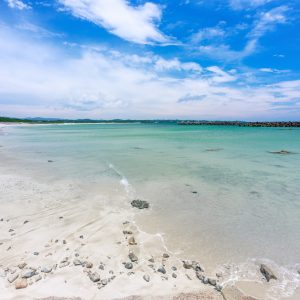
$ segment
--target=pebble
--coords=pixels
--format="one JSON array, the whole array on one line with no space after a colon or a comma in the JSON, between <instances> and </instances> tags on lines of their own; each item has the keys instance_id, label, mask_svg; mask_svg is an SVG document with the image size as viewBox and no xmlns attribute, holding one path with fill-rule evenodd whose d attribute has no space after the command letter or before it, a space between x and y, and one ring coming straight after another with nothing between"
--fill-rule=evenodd
<instances>
[{"instance_id":1,"label":"pebble","mask_svg":"<svg viewBox=\"0 0 300 300\"><path fill-rule=\"evenodd\" d=\"M34 252L33 255L38 256L39 254L39 252Z\"/></svg>"},{"instance_id":2,"label":"pebble","mask_svg":"<svg viewBox=\"0 0 300 300\"><path fill-rule=\"evenodd\" d=\"M78 259L74 259L73 263L75 266L79 266L83 264L83 262Z\"/></svg>"},{"instance_id":3,"label":"pebble","mask_svg":"<svg viewBox=\"0 0 300 300\"><path fill-rule=\"evenodd\" d=\"M34 277L32 276L36 275L36 271L34 270L27 270L29 271L25 271L22 275L22 278L27 278L25 279L29 278Z\"/></svg>"},{"instance_id":4,"label":"pebble","mask_svg":"<svg viewBox=\"0 0 300 300\"><path fill-rule=\"evenodd\" d=\"M67 261L64 262L61 262L59 266L59 268L62 268L67 266L71 263Z\"/></svg>"},{"instance_id":5,"label":"pebble","mask_svg":"<svg viewBox=\"0 0 300 300\"><path fill-rule=\"evenodd\" d=\"M108 282L107 279L103 279L102 281L101 279L101 284L103 285L107 285Z\"/></svg>"},{"instance_id":6,"label":"pebble","mask_svg":"<svg viewBox=\"0 0 300 300\"><path fill-rule=\"evenodd\" d=\"M129 259L133 262L134 262L138 261L138 257L132 252L130 252L129 255Z\"/></svg>"},{"instance_id":7,"label":"pebble","mask_svg":"<svg viewBox=\"0 0 300 300\"><path fill-rule=\"evenodd\" d=\"M105 267L103 263L102 262L99 266L99 269L104 270Z\"/></svg>"},{"instance_id":8,"label":"pebble","mask_svg":"<svg viewBox=\"0 0 300 300\"><path fill-rule=\"evenodd\" d=\"M177 267L173 266L172 267L171 269L174 271L177 271Z\"/></svg>"},{"instance_id":9,"label":"pebble","mask_svg":"<svg viewBox=\"0 0 300 300\"><path fill-rule=\"evenodd\" d=\"M28 286L27 279L25 278L20 278L16 280L15 284L15 288L18 289L22 289L27 287Z\"/></svg>"},{"instance_id":10,"label":"pebble","mask_svg":"<svg viewBox=\"0 0 300 300\"><path fill-rule=\"evenodd\" d=\"M131 236L128 241L129 245L137 245L137 244L134 237L132 236Z\"/></svg>"},{"instance_id":11,"label":"pebble","mask_svg":"<svg viewBox=\"0 0 300 300\"><path fill-rule=\"evenodd\" d=\"M19 269L23 269L27 264L28 263L23 262L19 264L18 265Z\"/></svg>"},{"instance_id":12,"label":"pebble","mask_svg":"<svg viewBox=\"0 0 300 300\"><path fill-rule=\"evenodd\" d=\"M183 261L183 267L186 269L191 269L193 266L193 262L188 260L184 260L186 261Z\"/></svg>"},{"instance_id":13,"label":"pebble","mask_svg":"<svg viewBox=\"0 0 300 300\"><path fill-rule=\"evenodd\" d=\"M172 273L172 277L175 278L177 278L177 274L176 273Z\"/></svg>"},{"instance_id":14,"label":"pebble","mask_svg":"<svg viewBox=\"0 0 300 300\"><path fill-rule=\"evenodd\" d=\"M148 260L149 262L154 263L155 262L153 257Z\"/></svg>"},{"instance_id":15,"label":"pebble","mask_svg":"<svg viewBox=\"0 0 300 300\"><path fill-rule=\"evenodd\" d=\"M123 233L125 235L131 235L132 233L132 231L124 230Z\"/></svg>"},{"instance_id":16,"label":"pebble","mask_svg":"<svg viewBox=\"0 0 300 300\"><path fill-rule=\"evenodd\" d=\"M35 280L35 282L37 282L41 280L42 278L42 276L40 275L38 275Z\"/></svg>"},{"instance_id":17,"label":"pebble","mask_svg":"<svg viewBox=\"0 0 300 300\"><path fill-rule=\"evenodd\" d=\"M25 224L29 222L30 221L26 220L22 223Z\"/></svg>"},{"instance_id":18,"label":"pebble","mask_svg":"<svg viewBox=\"0 0 300 300\"><path fill-rule=\"evenodd\" d=\"M99 282L100 281L100 277L98 273L94 272L96 273L89 273L88 275L91 281L94 282Z\"/></svg>"},{"instance_id":19,"label":"pebble","mask_svg":"<svg viewBox=\"0 0 300 300\"><path fill-rule=\"evenodd\" d=\"M12 283L18 278L18 274L14 274L10 276L6 279L10 282L11 283Z\"/></svg>"},{"instance_id":20,"label":"pebble","mask_svg":"<svg viewBox=\"0 0 300 300\"><path fill-rule=\"evenodd\" d=\"M208 282L209 282L207 277L203 277L202 281L204 284L208 284Z\"/></svg>"},{"instance_id":21,"label":"pebble","mask_svg":"<svg viewBox=\"0 0 300 300\"><path fill-rule=\"evenodd\" d=\"M163 274L166 274L166 271L164 267L162 265L160 268L159 267L157 271Z\"/></svg>"},{"instance_id":22,"label":"pebble","mask_svg":"<svg viewBox=\"0 0 300 300\"><path fill-rule=\"evenodd\" d=\"M89 262L86 262L85 265L86 268L92 268L93 267L93 263Z\"/></svg>"},{"instance_id":23,"label":"pebble","mask_svg":"<svg viewBox=\"0 0 300 300\"><path fill-rule=\"evenodd\" d=\"M52 270L52 268L43 267L41 270L41 272L46 273L50 273Z\"/></svg>"},{"instance_id":24,"label":"pebble","mask_svg":"<svg viewBox=\"0 0 300 300\"><path fill-rule=\"evenodd\" d=\"M132 269L133 268L133 264L131 262L127 262L126 264L125 262L125 268L128 269Z\"/></svg>"},{"instance_id":25,"label":"pebble","mask_svg":"<svg viewBox=\"0 0 300 300\"><path fill-rule=\"evenodd\" d=\"M13 232L15 230L13 229L9 229L9 232Z\"/></svg>"},{"instance_id":26,"label":"pebble","mask_svg":"<svg viewBox=\"0 0 300 300\"><path fill-rule=\"evenodd\" d=\"M188 279L191 280L193 279L187 274L185 274Z\"/></svg>"},{"instance_id":27,"label":"pebble","mask_svg":"<svg viewBox=\"0 0 300 300\"><path fill-rule=\"evenodd\" d=\"M143 279L147 282L151 281L150 280L150 276L147 274L146 273L143 277Z\"/></svg>"},{"instance_id":28,"label":"pebble","mask_svg":"<svg viewBox=\"0 0 300 300\"><path fill-rule=\"evenodd\" d=\"M80 235L79 238L83 239L84 238L83 235Z\"/></svg>"},{"instance_id":29,"label":"pebble","mask_svg":"<svg viewBox=\"0 0 300 300\"><path fill-rule=\"evenodd\" d=\"M170 257L169 254L165 253L163 254L163 258L169 258Z\"/></svg>"}]
</instances>

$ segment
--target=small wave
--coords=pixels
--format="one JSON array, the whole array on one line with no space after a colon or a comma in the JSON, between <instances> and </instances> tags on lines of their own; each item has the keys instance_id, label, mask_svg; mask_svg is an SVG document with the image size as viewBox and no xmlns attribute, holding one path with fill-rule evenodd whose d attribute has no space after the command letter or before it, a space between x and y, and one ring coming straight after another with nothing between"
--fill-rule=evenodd
<instances>
[{"instance_id":1,"label":"small wave","mask_svg":"<svg viewBox=\"0 0 300 300\"><path fill-rule=\"evenodd\" d=\"M277 300L293 296L296 290L296 289L300 287L300 275L298 271L300 267L299 263L293 266L280 266L274 262L270 260L266 259L250 259L245 262L240 264L230 264L224 265L218 269L224 275L222 283L223 286L232 285L238 282L244 281L261 283L265 282L265 280L259 269L260 264L264 263L270 267L274 272L279 279L270 281L266 291L265 300Z\"/></svg>"},{"instance_id":2,"label":"small wave","mask_svg":"<svg viewBox=\"0 0 300 300\"><path fill-rule=\"evenodd\" d=\"M134 192L132 185L130 184L128 180L113 164L109 163L108 165L110 169L112 169L120 178L120 183L124 188L128 196L131 196Z\"/></svg>"}]
</instances>

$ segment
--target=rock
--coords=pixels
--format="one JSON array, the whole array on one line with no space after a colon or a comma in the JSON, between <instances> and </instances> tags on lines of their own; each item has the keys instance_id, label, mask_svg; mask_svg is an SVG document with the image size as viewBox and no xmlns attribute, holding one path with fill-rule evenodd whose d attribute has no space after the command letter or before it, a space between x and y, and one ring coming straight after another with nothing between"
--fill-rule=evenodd
<instances>
[{"instance_id":1,"label":"rock","mask_svg":"<svg viewBox=\"0 0 300 300\"><path fill-rule=\"evenodd\" d=\"M32 276L36 275L36 271L34 270L28 270L24 272L21 277L23 278L27 278L25 279L29 278L34 277Z\"/></svg>"},{"instance_id":2,"label":"rock","mask_svg":"<svg viewBox=\"0 0 300 300\"><path fill-rule=\"evenodd\" d=\"M296 153L286 150L281 150L279 151L269 151L269 153L276 154L285 155L290 154L294 154Z\"/></svg>"},{"instance_id":3,"label":"rock","mask_svg":"<svg viewBox=\"0 0 300 300\"><path fill-rule=\"evenodd\" d=\"M89 262L86 262L85 265L86 268L92 268L93 267L93 263Z\"/></svg>"},{"instance_id":4,"label":"rock","mask_svg":"<svg viewBox=\"0 0 300 300\"><path fill-rule=\"evenodd\" d=\"M204 276L201 272L197 271L196 270L196 275L199 280L203 281L204 277Z\"/></svg>"},{"instance_id":5,"label":"rock","mask_svg":"<svg viewBox=\"0 0 300 300\"><path fill-rule=\"evenodd\" d=\"M155 262L153 257L151 257L148 261L152 263L154 263Z\"/></svg>"},{"instance_id":6,"label":"rock","mask_svg":"<svg viewBox=\"0 0 300 300\"><path fill-rule=\"evenodd\" d=\"M133 200L131 203L132 206L140 209L145 209L149 208L149 203L147 201L136 199L137 200Z\"/></svg>"},{"instance_id":7,"label":"rock","mask_svg":"<svg viewBox=\"0 0 300 300\"><path fill-rule=\"evenodd\" d=\"M132 252L130 252L128 256L129 256L129 259L133 262L134 262L138 261L138 257Z\"/></svg>"},{"instance_id":8,"label":"rock","mask_svg":"<svg viewBox=\"0 0 300 300\"><path fill-rule=\"evenodd\" d=\"M103 285L107 285L108 282L107 279L103 279L102 281L101 279L101 284Z\"/></svg>"},{"instance_id":9,"label":"rock","mask_svg":"<svg viewBox=\"0 0 300 300\"><path fill-rule=\"evenodd\" d=\"M82 239L84 238L83 235L80 235L79 238Z\"/></svg>"},{"instance_id":10,"label":"rock","mask_svg":"<svg viewBox=\"0 0 300 300\"><path fill-rule=\"evenodd\" d=\"M76 266L80 266L84 263L78 259L74 259L73 264Z\"/></svg>"},{"instance_id":11,"label":"rock","mask_svg":"<svg viewBox=\"0 0 300 300\"><path fill-rule=\"evenodd\" d=\"M220 278L221 277L223 276L221 272L217 272L219 273L216 273L216 277Z\"/></svg>"},{"instance_id":12,"label":"rock","mask_svg":"<svg viewBox=\"0 0 300 300\"><path fill-rule=\"evenodd\" d=\"M125 235L131 235L132 233L132 231L124 230L123 233Z\"/></svg>"},{"instance_id":13,"label":"rock","mask_svg":"<svg viewBox=\"0 0 300 300\"><path fill-rule=\"evenodd\" d=\"M137 245L137 244L134 237L132 235L128 240L129 245Z\"/></svg>"},{"instance_id":14,"label":"rock","mask_svg":"<svg viewBox=\"0 0 300 300\"><path fill-rule=\"evenodd\" d=\"M15 230L13 229L9 229L9 232L13 232Z\"/></svg>"},{"instance_id":15,"label":"rock","mask_svg":"<svg viewBox=\"0 0 300 300\"><path fill-rule=\"evenodd\" d=\"M12 283L18 278L18 274L13 274L9 276L8 276L7 280L11 283Z\"/></svg>"},{"instance_id":16,"label":"rock","mask_svg":"<svg viewBox=\"0 0 300 300\"><path fill-rule=\"evenodd\" d=\"M162 266L158 268L157 271L163 274L166 274L166 268L165 270L164 266Z\"/></svg>"},{"instance_id":17,"label":"rock","mask_svg":"<svg viewBox=\"0 0 300 300\"><path fill-rule=\"evenodd\" d=\"M35 282L37 282L41 280L42 278L42 276L40 275L38 275L35 280Z\"/></svg>"},{"instance_id":18,"label":"rock","mask_svg":"<svg viewBox=\"0 0 300 300\"><path fill-rule=\"evenodd\" d=\"M59 264L59 268L62 268L67 266L71 263L68 261L64 261L66 262L62 262Z\"/></svg>"},{"instance_id":19,"label":"rock","mask_svg":"<svg viewBox=\"0 0 300 300\"><path fill-rule=\"evenodd\" d=\"M43 267L41 270L42 273L50 273L52 270L51 266L50 268L46 267Z\"/></svg>"},{"instance_id":20,"label":"rock","mask_svg":"<svg viewBox=\"0 0 300 300\"><path fill-rule=\"evenodd\" d=\"M63 244L66 244L67 243L66 240L63 240Z\"/></svg>"},{"instance_id":21,"label":"rock","mask_svg":"<svg viewBox=\"0 0 300 300\"><path fill-rule=\"evenodd\" d=\"M187 274L185 274L187 278L187 279L192 280L192 278Z\"/></svg>"},{"instance_id":22,"label":"rock","mask_svg":"<svg viewBox=\"0 0 300 300\"><path fill-rule=\"evenodd\" d=\"M193 262L189 260L185 260L184 262L183 260L183 266L185 269L189 269L193 268Z\"/></svg>"},{"instance_id":23,"label":"rock","mask_svg":"<svg viewBox=\"0 0 300 300\"><path fill-rule=\"evenodd\" d=\"M176 266L172 266L172 268L171 268L173 271L177 271L177 267Z\"/></svg>"},{"instance_id":24,"label":"rock","mask_svg":"<svg viewBox=\"0 0 300 300\"><path fill-rule=\"evenodd\" d=\"M268 282L272 279L277 280L277 278L271 269L264 264L261 264L260 269L260 271L264 276Z\"/></svg>"},{"instance_id":25,"label":"rock","mask_svg":"<svg viewBox=\"0 0 300 300\"><path fill-rule=\"evenodd\" d=\"M128 269L132 269L133 268L133 264L131 262L127 262L126 264L125 262L125 268Z\"/></svg>"},{"instance_id":26,"label":"rock","mask_svg":"<svg viewBox=\"0 0 300 300\"><path fill-rule=\"evenodd\" d=\"M172 273L172 277L175 278L177 278L177 274L176 273Z\"/></svg>"},{"instance_id":27,"label":"rock","mask_svg":"<svg viewBox=\"0 0 300 300\"><path fill-rule=\"evenodd\" d=\"M25 278L20 278L16 280L15 284L15 288L18 289L22 289L27 287L28 286L27 279Z\"/></svg>"},{"instance_id":28,"label":"rock","mask_svg":"<svg viewBox=\"0 0 300 300\"><path fill-rule=\"evenodd\" d=\"M204 272L204 268L197 262L193 261L192 263L192 267L195 271L199 271Z\"/></svg>"},{"instance_id":29,"label":"rock","mask_svg":"<svg viewBox=\"0 0 300 300\"><path fill-rule=\"evenodd\" d=\"M100 281L100 277L98 273L94 272L95 273L89 273L88 275L90 279L92 282L96 282Z\"/></svg>"},{"instance_id":30,"label":"rock","mask_svg":"<svg viewBox=\"0 0 300 300\"><path fill-rule=\"evenodd\" d=\"M223 287L219 284L217 284L215 288L218 292L221 292Z\"/></svg>"},{"instance_id":31,"label":"rock","mask_svg":"<svg viewBox=\"0 0 300 300\"><path fill-rule=\"evenodd\" d=\"M204 276L202 280L202 281L204 284L208 284L209 282L208 278Z\"/></svg>"},{"instance_id":32,"label":"rock","mask_svg":"<svg viewBox=\"0 0 300 300\"><path fill-rule=\"evenodd\" d=\"M100 262L99 269L104 270L105 266L102 262L101 264Z\"/></svg>"},{"instance_id":33,"label":"rock","mask_svg":"<svg viewBox=\"0 0 300 300\"><path fill-rule=\"evenodd\" d=\"M18 265L19 269L23 269L27 264L28 263L23 262L19 264Z\"/></svg>"},{"instance_id":34,"label":"rock","mask_svg":"<svg viewBox=\"0 0 300 300\"><path fill-rule=\"evenodd\" d=\"M208 278L208 283L213 286L216 286L217 282L216 283L216 279L210 278Z\"/></svg>"},{"instance_id":35,"label":"rock","mask_svg":"<svg viewBox=\"0 0 300 300\"><path fill-rule=\"evenodd\" d=\"M22 223L25 224L29 222L30 221L26 220Z\"/></svg>"},{"instance_id":36,"label":"rock","mask_svg":"<svg viewBox=\"0 0 300 300\"><path fill-rule=\"evenodd\" d=\"M33 255L38 256L39 254L39 252L34 252Z\"/></svg>"},{"instance_id":37,"label":"rock","mask_svg":"<svg viewBox=\"0 0 300 300\"><path fill-rule=\"evenodd\" d=\"M165 253L163 254L163 258L169 258L170 257L169 254Z\"/></svg>"},{"instance_id":38,"label":"rock","mask_svg":"<svg viewBox=\"0 0 300 300\"><path fill-rule=\"evenodd\" d=\"M146 273L143 277L143 279L147 282L151 281L150 280L150 276L147 274Z\"/></svg>"}]
</instances>

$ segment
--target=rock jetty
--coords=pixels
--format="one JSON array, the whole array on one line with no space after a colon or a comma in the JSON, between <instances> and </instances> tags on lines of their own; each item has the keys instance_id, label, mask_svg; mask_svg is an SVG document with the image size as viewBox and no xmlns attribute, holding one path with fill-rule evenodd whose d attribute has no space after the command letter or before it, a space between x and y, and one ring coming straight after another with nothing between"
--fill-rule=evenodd
<instances>
[{"instance_id":1,"label":"rock jetty","mask_svg":"<svg viewBox=\"0 0 300 300\"><path fill-rule=\"evenodd\" d=\"M232 121L181 121L176 124L181 125L207 125L226 126L230 126L249 127L300 127L300 122L296 122L291 121L285 122L252 122Z\"/></svg>"}]
</instances>

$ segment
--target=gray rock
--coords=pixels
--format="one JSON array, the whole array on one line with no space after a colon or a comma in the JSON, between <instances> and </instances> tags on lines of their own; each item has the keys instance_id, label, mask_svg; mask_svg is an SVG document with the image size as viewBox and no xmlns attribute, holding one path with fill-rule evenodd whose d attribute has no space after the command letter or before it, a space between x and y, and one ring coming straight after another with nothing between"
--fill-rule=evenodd
<instances>
[{"instance_id":1,"label":"gray rock","mask_svg":"<svg viewBox=\"0 0 300 300\"><path fill-rule=\"evenodd\" d=\"M177 267L173 266L172 267L171 269L174 271L177 271Z\"/></svg>"},{"instance_id":2,"label":"gray rock","mask_svg":"<svg viewBox=\"0 0 300 300\"><path fill-rule=\"evenodd\" d=\"M203 281L204 277L204 276L201 272L197 271L196 270L196 275L199 280Z\"/></svg>"},{"instance_id":3,"label":"gray rock","mask_svg":"<svg viewBox=\"0 0 300 300\"><path fill-rule=\"evenodd\" d=\"M125 268L128 269L132 269L133 268L133 264L131 262L127 262L126 264L125 262Z\"/></svg>"},{"instance_id":4,"label":"gray rock","mask_svg":"<svg viewBox=\"0 0 300 300\"><path fill-rule=\"evenodd\" d=\"M103 279L102 281L101 279L101 284L103 285L107 285L108 282L107 279Z\"/></svg>"},{"instance_id":5,"label":"gray rock","mask_svg":"<svg viewBox=\"0 0 300 300\"><path fill-rule=\"evenodd\" d=\"M33 255L38 256L39 254L39 252L34 252Z\"/></svg>"},{"instance_id":6,"label":"gray rock","mask_svg":"<svg viewBox=\"0 0 300 300\"><path fill-rule=\"evenodd\" d=\"M99 282L100 281L100 277L98 273L94 272L95 273L89 273L88 275L91 281L94 282Z\"/></svg>"},{"instance_id":7,"label":"gray rock","mask_svg":"<svg viewBox=\"0 0 300 300\"><path fill-rule=\"evenodd\" d=\"M132 233L132 231L124 230L123 233L125 235L131 235Z\"/></svg>"},{"instance_id":8,"label":"gray rock","mask_svg":"<svg viewBox=\"0 0 300 300\"><path fill-rule=\"evenodd\" d=\"M208 278L204 276L202 280L202 281L204 284L208 284L209 282Z\"/></svg>"},{"instance_id":9,"label":"gray rock","mask_svg":"<svg viewBox=\"0 0 300 300\"><path fill-rule=\"evenodd\" d=\"M132 235L128 240L129 245L137 245L137 244L134 237Z\"/></svg>"},{"instance_id":10,"label":"gray rock","mask_svg":"<svg viewBox=\"0 0 300 300\"><path fill-rule=\"evenodd\" d=\"M170 257L169 254L165 253L163 254L163 258L169 258Z\"/></svg>"},{"instance_id":11,"label":"gray rock","mask_svg":"<svg viewBox=\"0 0 300 300\"><path fill-rule=\"evenodd\" d=\"M35 280L35 282L37 282L41 280L42 278L42 276L40 275L38 275Z\"/></svg>"},{"instance_id":12,"label":"gray rock","mask_svg":"<svg viewBox=\"0 0 300 300\"><path fill-rule=\"evenodd\" d=\"M74 259L73 263L75 266L79 266L83 265L83 262L78 259Z\"/></svg>"},{"instance_id":13,"label":"gray rock","mask_svg":"<svg viewBox=\"0 0 300 300\"><path fill-rule=\"evenodd\" d=\"M62 268L67 266L71 263L68 261L64 261L66 262L62 262L59 264L59 268Z\"/></svg>"},{"instance_id":14,"label":"gray rock","mask_svg":"<svg viewBox=\"0 0 300 300\"><path fill-rule=\"evenodd\" d=\"M34 270L28 270L24 272L21 277L24 278L28 279L29 278L34 277L32 276L36 275L36 271Z\"/></svg>"},{"instance_id":15,"label":"gray rock","mask_svg":"<svg viewBox=\"0 0 300 300\"><path fill-rule=\"evenodd\" d=\"M13 274L9 276L8 276L7 280L11 283L12 283L18 278L18 274Z\"/></svg>"},{"instance_id":16,"label":"gray rock","mask_svg":"<svg viewBox=\"0 0 300 300\"><path fill-rule=\"evenodd\" d=\"M155 262L153 257L151 257L148 261L152 263L154 263Z\"/></svg>"},{"instance_id":17,"label":"gray rock","mask_svg":"<svg viewBox=\"0 0 300 300\"><path fill-rule=\"evenodd\" d=\"M99 266L100 271L101 270L104 270L105 266L102 262Z\"/></svg>"},{"instance_id":18,"label":"gray rock","mask_svg":"<svg viewBox=\"0 0 300 300\"><path fill-rule=\"evenodd\" d=\"M176 273L172 273L172 277L175 278L177 278L177 274Z\"/></svg>"},{"instance_id":19,"label":"gray rock","mask_svg":"<svg viewBox=\"0 0 300 300\"><path fill-rule=\"evenodd\" d=\"M52 270L51 266L50 268L46 267L43 267L41 270L41 272L46 273L50 273Z\"/></svg>"},{"instance_id":20,"label":"gray rock","mask_svg":"<svg viewBox=\"0 0 300 300\"><path fill-rule=\"evenodd\" d=\"M138 257L132 252L130 252L129 255L129 259L133 262L134 262L138 261Z\"/></svg>"},{"instance_id":21,"label":"gray rock","mask_svg":"<svg viewBox=\"0 0 300 300\"><path fill-rule=\"evenodd\" d=\"M149 208L149 203L147 201L136 199L137 200L133 200L131 203L132 206L140 209L145 209Z\"/></svg>"},{"instance_id":22,"label":"gray rock","mask_svg":"<svg viewBox=\"0 0 300 300\"><path fill-rule=\"evenodd\" d=\"M146 273L143 277L143 279L147 282L151 281L150 280L150 276L147 274Z\"/></svg>"},{"instance_id":23,"label":"gray rock","mask_svg":"<svg viewBox=\"0 0 300 300\"><path fill-rule=\"evenodd\" d=\"M221 292L223 288L222 285L218 284L217 284L215 288L218 292Z\"/></svg>"},{"instance_id":24,"label":"gray rock","mask_svg":"<svg viewBox=\"0 0 300 300\"><path fill-rule=\"evenodd\" d=\"M208 278L208 283L211 285L216 286L217 282L216 283L216 279L210 278Z\"/></svg>"},{"instance_id":25,"label":"gray rock","mask_svg":"<svg viewBox=\"0 0 300 300\"><path fill-rule=\"evenodd\" d=\"M15 230L13 229L9 229L9 232L13 232Z\"/></svg>"},{"instance_id":26,"label":"gray rock","mask_svg":"<svg viewBox=\"0 0 300 300\"><path fill-rule=\"evenodd\" d=\"M166 268L165 270L164 266L162 266L158 268L157 271L163 274L166 274Z\"/></svg>"},{"instance_id":27,"label":"gray rock","mask_svg":"<svg viewBox=\"0 0 300 300\"><path fill-rule=\"evenodd\" d=\"M264 276L268 282L272 279L277 280L277 277L276 276L270 268L264 264L261 264L260 269L260 271Z\"/></svg>"}]
</instances>

